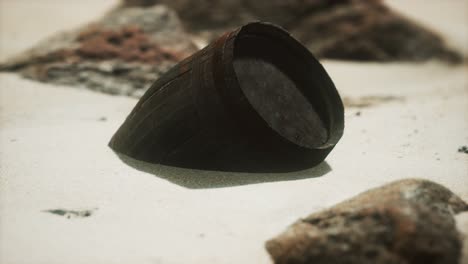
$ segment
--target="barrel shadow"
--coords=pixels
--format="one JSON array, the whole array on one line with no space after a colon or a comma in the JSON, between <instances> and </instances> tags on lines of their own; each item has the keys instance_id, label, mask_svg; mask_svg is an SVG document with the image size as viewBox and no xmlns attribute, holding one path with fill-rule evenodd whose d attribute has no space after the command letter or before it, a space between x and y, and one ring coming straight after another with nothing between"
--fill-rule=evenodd
<instances>
[{"instance_id":1,"label":"barrel shadow","mask_svg":"<svg viewBox=\"0 0 468 264\"><path fill-rule=\"evenodd\" d=\"M277 173L260 173L242 172L220 171L203 170L184 168L150 163L133 159L125 155L116 153L117 155L124 163L137 170L148 173L171 182L180 186L191 189L200 189L221 188L271 182L288 181L320 177L326 174L332 170L326 161L324 161L313 167L297 171Z\"/></svg>"}]
</instances>

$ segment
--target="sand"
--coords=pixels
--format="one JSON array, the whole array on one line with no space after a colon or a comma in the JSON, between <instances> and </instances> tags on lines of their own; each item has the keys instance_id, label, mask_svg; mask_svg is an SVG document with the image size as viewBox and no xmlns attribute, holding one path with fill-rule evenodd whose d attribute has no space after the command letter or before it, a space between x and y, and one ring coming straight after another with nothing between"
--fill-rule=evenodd
<instances>
[{"instance_id":1,"label":"sand","mask_svg":"<svg viewBox=\"0 0 468 264\"><path fill-rule=\"evenodd\" d=\"M137 169L127 165L107 147L107 142L135 104L135 99L105 95L82 89L43 84L23 79L13 74L0 74L0 263L254 263L271 263L264 247L264 242L277 234L299 217L332 205L367 189L398 179L413 177L429 179L447 186L468 201L468 155L456 151L461 145L468 145L468 83L466 66L451 67L433 62L422 64L388 64L324 61L324 66L332 77L342 96L354 104L371 104L362 108L347 108L345 135L326 161L317 168L288 174L250 174L207 172L136 163ZM39 13L25 1L0 1L1 58L5 58L53 32L76 26L95 17L111 6L112 1L104 1L97 6L89 0L71 7L60 1L47 0ZM43 211L52 209L89 210L89 215L59 215ZM457 216L459 228L468 232L468 213ZM454 9L455 16L448 13L442 18L456 22L463 10ZM23 21L17 14L22 12L40 17ZM413 7L405 11L422 18L421 10Z\"/></svg>"}]
</instances>

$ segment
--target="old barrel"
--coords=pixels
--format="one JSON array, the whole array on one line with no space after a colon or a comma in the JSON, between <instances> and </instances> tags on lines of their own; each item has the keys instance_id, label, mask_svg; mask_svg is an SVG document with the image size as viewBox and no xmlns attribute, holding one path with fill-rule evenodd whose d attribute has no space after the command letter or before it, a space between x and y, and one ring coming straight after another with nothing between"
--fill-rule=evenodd
<instances>
[{"instance_id":1,"label":"old barrel","mask_svg":"<svg viewBox=\"0 0 468 264\"><path fill-rule=\"evenodd\" d=\"M143 96L110 141L109 146L115 151L135 159L154 163L195 169L254 172L282 172L299 170L312 167L323 161L342 136L344 127L344 111L341 99L332 81L323 67L308 50L284 30L272 24L255 22L223 35L217 40L175 66L154 83Z\"/></svg>"}]
</instances>

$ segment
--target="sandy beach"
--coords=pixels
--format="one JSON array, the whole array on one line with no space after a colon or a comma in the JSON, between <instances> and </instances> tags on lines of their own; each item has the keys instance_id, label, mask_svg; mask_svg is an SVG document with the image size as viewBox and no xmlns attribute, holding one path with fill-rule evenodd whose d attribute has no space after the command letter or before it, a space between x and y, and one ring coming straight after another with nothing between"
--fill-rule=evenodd
<instances>
[{"instance_id":1,"label":"sandy beach","mask_svg":"<svg viewBox=\"0 0 468 264\"><path fill-rule=\"evenodd\" d=\"M30 263L271 263L270 258L264 248L264 242L279 233L298 218L332 205L370 188L403 178L422 178L432 180L449 188L467 202L468 198L468 155L457 151L460 146L468 145L468 69L467 65L451 66L435 62L421 64L399 63L357 63L326 60L322 62L347 103L345 135L324 163L310 170L280 174L258 174L197 171L134 162L134 167L128 166L106 144L136 103L136 99L97 93L89 90L40 83L12 74L0 73L0 263L11 264ZM33 45L39 40L55 32L75 27L98 17L114 5L115 1L83 1L79 2L44 0L39 2L0 0L0 59L4 59ZM467 1L414 1L407 8L402 0L391 0L390 4L416 20L434 27L446 37L447 41L467 53ZM55 209L86 210L91 214L84 217L77 215L60 216L45 211ZM457 215L458 228L468 235L468 213ZM463 263L468 263L468 240L465 241ZM442 14L436 10L452 10ZM427 2L427 9L421 8Z\"/></svg>"}]
</instances>

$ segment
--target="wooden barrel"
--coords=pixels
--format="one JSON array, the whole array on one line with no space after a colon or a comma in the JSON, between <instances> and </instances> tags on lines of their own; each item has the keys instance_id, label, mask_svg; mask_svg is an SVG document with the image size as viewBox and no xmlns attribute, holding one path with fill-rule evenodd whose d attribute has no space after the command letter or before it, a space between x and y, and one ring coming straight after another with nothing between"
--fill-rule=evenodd
<instances>
[{"instance_id":1,"label":"wooden barrel","mask_svg":"<svg viewBox=\"0 0 468 264\"><path fill-rule=\"evenodd\" d=\"M255 22L225 34L216 41L175 66L153 84L140 100L110 141L109 146L118 153L143 161L187 168L229 171L264 172L294 171L312 167L323 161L341 137L344 129L344 111L341 99L332 81L322 66L307 49L282 29L271 24Z\"/></svg>"}]
</instances>

